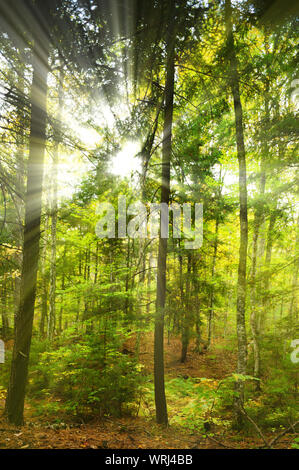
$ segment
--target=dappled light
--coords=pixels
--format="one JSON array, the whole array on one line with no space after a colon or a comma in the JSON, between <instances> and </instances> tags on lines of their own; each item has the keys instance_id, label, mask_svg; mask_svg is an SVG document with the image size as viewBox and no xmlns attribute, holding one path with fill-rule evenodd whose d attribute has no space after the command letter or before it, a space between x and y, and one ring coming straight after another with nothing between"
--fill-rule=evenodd
<instances>
[{"instance_id":1,"label":"dappled light","mask_svg":"<svg viewBox=\"0 0 299 470\"><path fill-rule=\"evenodd\" d=\"M112 449L189 449L190 457L164 454L166 466L188 463L195 468L199 449L298 449L298 373L299 351L298 309L299 233L298 177L298 126L299 76L297 66L298 6L296 2L243 0L208 1L204 0L0 0L0 432L0 449L98 449L108 460L103 463L142 468L143 461L108 452Z\"/></svg>"}]
</instances>

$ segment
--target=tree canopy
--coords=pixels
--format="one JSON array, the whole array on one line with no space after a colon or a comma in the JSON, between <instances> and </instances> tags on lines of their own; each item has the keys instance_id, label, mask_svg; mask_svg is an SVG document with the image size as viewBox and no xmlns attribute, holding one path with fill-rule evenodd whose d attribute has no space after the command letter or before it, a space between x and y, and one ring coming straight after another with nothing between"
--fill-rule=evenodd
<instances>
[{"instance_id":1,"label":"tree canopy","mask_svg":"<svg viewBox=\"0 0 299 470\"><path fill-rule=\"evenodd\" d=\"M156 432L164 434L167 424L175 435L204 436L206 446L234 447L229 439L239 439L243 447L299 447L294 433L298 424L298 271L299 267L298 156L298 124L299 78L297 74L298 6L281 0L179 0L1 0L0 7L0 275L1 308L0 335L5 347L5 362L0 365L0 405L3 409L5 426L26 424L30 416L68 426L92 420L134 419L147 429L156 420ZM144 446L135 441L130 447Z\"/></svg>"}]
</instances>

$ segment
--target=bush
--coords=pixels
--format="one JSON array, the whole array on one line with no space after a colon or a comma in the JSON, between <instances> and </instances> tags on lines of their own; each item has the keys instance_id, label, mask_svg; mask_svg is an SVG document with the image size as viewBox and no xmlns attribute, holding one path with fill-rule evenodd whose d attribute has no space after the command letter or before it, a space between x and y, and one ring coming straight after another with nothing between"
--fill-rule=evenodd
<instances>
[{"instance_id":1,"label":"bush","mask_svg":"<svg viewBox=\"0 0 299 470\"><path fill-rule=\"evenodd\" d=\"M120 344L117 338L106 340L105 346L97 334L90 334L85 338L74 337L68 338L65 346L59 345L57 349L40 353L38 364L30 370L29 393L31 397L56 399L61 402L61 409L74 416L86 417L91 414L119 416L125 412L130 412L134 403L138 402L137 397L142 387L143 377L140 364L137 363L135 358L120 352Z\"/></svg>"}]
</instances>

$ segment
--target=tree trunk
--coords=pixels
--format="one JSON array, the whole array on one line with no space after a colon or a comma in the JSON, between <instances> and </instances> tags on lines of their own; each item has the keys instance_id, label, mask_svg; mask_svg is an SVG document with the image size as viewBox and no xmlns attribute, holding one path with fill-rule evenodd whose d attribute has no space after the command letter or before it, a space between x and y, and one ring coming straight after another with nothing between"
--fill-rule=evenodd
<instances>
[{"instance_id":1,"label":"tree trunk","mask_svg":"<svg viewBox=\"0 0 299 470\"><path fill-rule=\"evenodd\" d=\"M256 310L257 309L256 300L256 273L257 255L258 237L260 225L260 221L259 214L255 213L254 221L253 244L252 262L251 273L251 306L250 323L252 335L253 344L254 360L254 370L253 375L258 378L260 373L260 356L259 345L258 330Z\"/></svg>"},{"instance_id":2,"label":"tree trunk","mask_svg":"<svg viewBox=\"0 0 299 470\"><path fill-rule=\"evenodd\" d=\"M6 339L9 331L9 321L7 313L7 289L6 280L5 277L2 281L1 298L1 308L2 328L2 335L3 339Z\"/></svg>"},{"instance_id":3,"label":"tree trunk","mask_svg":"<svg viewBox=\"0 0 299 470\"><path fill-rule=\"evenodd\" d=\"M260 320L257 311L258 306L256 299L256 277L258 266L258 259L262 260L264 252L264 239L260 239L260 248L258 251L258 243L261 229L264 223L264 214L265 210L264 203L264 198L266 183L266 164L265 160L267 159L269 150L267 140L264 139L262 146L262 150L260 168L260 189L254 216L253 230L253 250L252 257L251 286L251 295L250 302L251 306L250 321L253 342L254 364L253 377L260 378ZM269 107L269 81L266 82L265 99L265 124L268 125L270 120ZM260 390L260 382L257 381L256 386L257 390ZM266 40L266 49L268 53L268 44Z\"/></svg>"},{"instance_id":4,"label":"tree trunk","mask_svg":"<svg viewBox=\"0 0 299 470\"><path fill-rule=\"evenodd\" d=\"M128 315L130 303L129 299L130 295L129 290L130 281L131 273L131 247L130 240L128 237L127 242L127 248L126 265L126 269L125 288L126 295L125 300L125 317L128 318Z\"/></svg>"},{"instance_id":5,"label":"tree trunk","mask_svg":"<svg viewBox=\"0 0 299 470\"><path fill-rule=\"evenodd\" d=\"M209 348L211 343L212 335L213 313L214 315L213 307L214 309L214 280L216 261L217 256L218 240L218 236L219 220L217 216L216 218L215 229L215 238L213 254L211 275L212 281L210 300L208 319L208 330L207 347Z\"/></svg>"},{"instance_id":6,"label":"tree trunk","mask_svg":"<svg viewBox=\"0 0 299 470\"><path fill-rule=\"evenodd\" d=\"M41 313L39 329L40 337L43 338L45 337L45 329L48 316L48 274L46 271L47 249L48 242L47 237L49 222L48 207L46 207L45 221L44 225L44 229L43 244L41 252L41 269L42 287L42 291L41 296L42 294L41 305Z\"/></svg>"},{"instance_id":7,"label":"tree trunk","mask_svg":"<svg viewBox=\"0 0 299 470\"><path fill-rule=\"evenodd\" d=\"M6 403L6 412L9 422L18 425L23 424L23 416L25 393L28 372L28 368L33 322L39 252L42 187L44 156L46 140L46 126L47 118L46 109L49 42L48 38L45 34L43 44L43 59L38 61L36 52L34 56L33 73L31 97L31 117L30 130L29 153L27 175L27 187L25 199L25 215L23 257L21 279L20 304L16 320L15 336L10 379Z\"/></svg>"},{"instance_id":8,"label":"tree trunk","mask_svg":"<svg viewBox=\"0 0 299 470\"><path fill-rule=\"evenodd\" d=\"M251 297L250 302L251 306L250 323L253 343L254 361L254 369L253 373L254 377L259 378L260 374L260 358L259 335L259 328L257 312L256 291L256 277L258 253L258 242L261 225L264 223L264 209L262 201L258 201L258 205L255 212L253 227L253 250L252 254L251 283ZM264 197L266 177L262 162L261 169L260 196ZM259 385L257 387L259 390Z\"/></svg>"},{"instance_id":9,"label":"tree trunk","mask_svg":"<svg viewBox=\"0 0 299 470\"><path fill-rule=\"evenodd\" d=\"M181 363L184 363L186 361L189 342L190 336L190 312L191 308L190 301L190 292L191 270L191 264L192 258L190 252L188 252L187 276L186 281L186 285L185 302L183 315L182 336L182 344L181 359Z\"/></svg>"},{"instance_id":10,"label":"tree trunk","mask_svg":"<svg viewBox=\"0 0 299 470\"><path fill-rule=\"evenodd\" d=\"M61 68L59 75L58 96L58 107L57 124L55 125L54 134L55 145L52 164L52 178L53 190L51 202L52 206L51 211L51 247L50 270L50 279L49 302L49 313L48 336L51 341L55 332L56 313L55 309L56 291L56 238L57 216L57 171L59 156L59 145L61 141L61 117L63 102L63 72Z\"/></svg>"},{"instance_id":11,"label":"tree trunk","mask_svg":"<svg viewBox=\"0 0 299 470\"><path fill-rule=\"evenodd\" d=\"M298 217L296 230L297 228L295 247L295 259L293 271L292 288L292 296L289 309L289 331L292 338L295 331L293 331L294 327L294 319L297 324L298 308L297 292L298 286L298 279L299 263L298 259L299 243L299 215ZM297 260L296 258L297 255Z\"/></svg>"},{"instance_id":12,"label":"tree trunk","mask_svg":"<svg viewBox=\"0 0 299 470\"><path fill-rule=\"evenodd\" d=\"M164 315L166 292L166 273L167 251L167 238L161 238L161 225L162 213L160 219L160 228L158 258L157 269L157 291L154 340L154 369L155 391L156 419L158 424L168 425L167 407L165 394L164 371ZM173 95L174 95L174 24L175 2L172 0L170 3L170 9L168 30L167 53L166 79L165 90L165 101L162 154L162 176L161 203L169 204L170 184L170 166L172 146Z\"/></svg>"},{"instance_id":13,"label":"tree trunk","mask_svg":"<svg viewBox=\"0 0 299 470\"><path fill-rule=\"evenodd\" d=\"M23 97L25 89L25 80L24 78L25 72L23 68L18 76L18 92L21 98L18 111L18 118L21 124L20 129L17 135L17 150L16 159L17 163L16 186L17 190L16 194L15 205L17 212L17 226L15 236L16 237L18 250L16 254L16 261L18 268L18 273L15 277L15 284L14 293L15 297L14 320L14 325L20 302L20 297L21 281L20 277L22 262L23 231L24 216L25 182L25 161L24 157L25 147L25 137L24 133L25 125L25 114L23 104ZM19 50L22 59L25 61L25 54L23 48Z\"/></svg>"},{"instance_id":14,"label":"tree trunk","mask_svg":"<svg viewBox=\"0 0 299 470\"><path fill-rule=\"evenodd\" d=\"M63 329L62 322L63 324L63 317L64 305L63 300L64 300L65 280L65 274L66 266L65 268L66 258L66 245L65 243L63 252L62 269L61 288L62 293L60 301L61 301L61 303L59 315L59 333L62 333Z\"/></svg>"},{"instance_id":15,"label":"tree trunk","mask_svg":"<svg viewBox=\"0 0 299 470\"><path fill-rule=\"evenodd\" d=\"M240 219L240 237L239 258L237 291L237 329L238 355L237 372L242 375L246 375L247 357L247 344L245 318L246 296L246 275L248 232L247 205L246 157L245 153L243 123L243 114L239 88L239 80L232 25L232 12L230 0L226 0L225 5L226 28L230 73L230 84L232 92L234 105L237 151L239 166L239 183ZM244 398L244 385L242 381L238 381L237 386L238 397L236 398L235 407L237 428L243 424L242 414L240 408L243 404Z\"/></svg>"},{"instance_id":16,"label":"tree trunk","mask_svg":"<svg viewBox=\"0 0 299 470\"><path fill-rule=\"evenodd\" d=\"M277 206L277 201L274 208L271 212L269 222L267 237L266 250L265 260L264 269L265 267L264 274L263 289L264 293L264 297L262 303L262 310L261 314L259 318L259 330L261 336L265 328L265 324L267 316L267 312L269 307L268 293L270 285L270 270L272 253L273 241L274 229L277 216L276 208Z\"/></svg>"}]
</instances>

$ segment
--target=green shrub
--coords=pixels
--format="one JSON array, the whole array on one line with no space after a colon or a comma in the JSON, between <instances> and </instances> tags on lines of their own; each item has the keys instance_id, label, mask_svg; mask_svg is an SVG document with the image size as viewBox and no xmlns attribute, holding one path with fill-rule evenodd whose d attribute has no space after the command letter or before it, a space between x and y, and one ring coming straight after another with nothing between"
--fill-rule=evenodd
<instances>
[{"instance_id":1,"label":"green shrub","mask_svg":"<svg viewBox=\"0 0 299 470\"><path fill-rule=\"evenodd\" d=\"M87 416L92 414L120 416L123 412L129 412L132 408L134 403L138 402L137 398L141 390L143 379L140 366L134 357L120 352L118 339L109 339L105 346L97 334L90 334L85 338L74 337L68 338L66 346L59 345L57 349L40 353L38 363L31 368L28 392L31 397L55 400L59 401L62 410L74 416Z\"/></svg>"}]
</instances>

